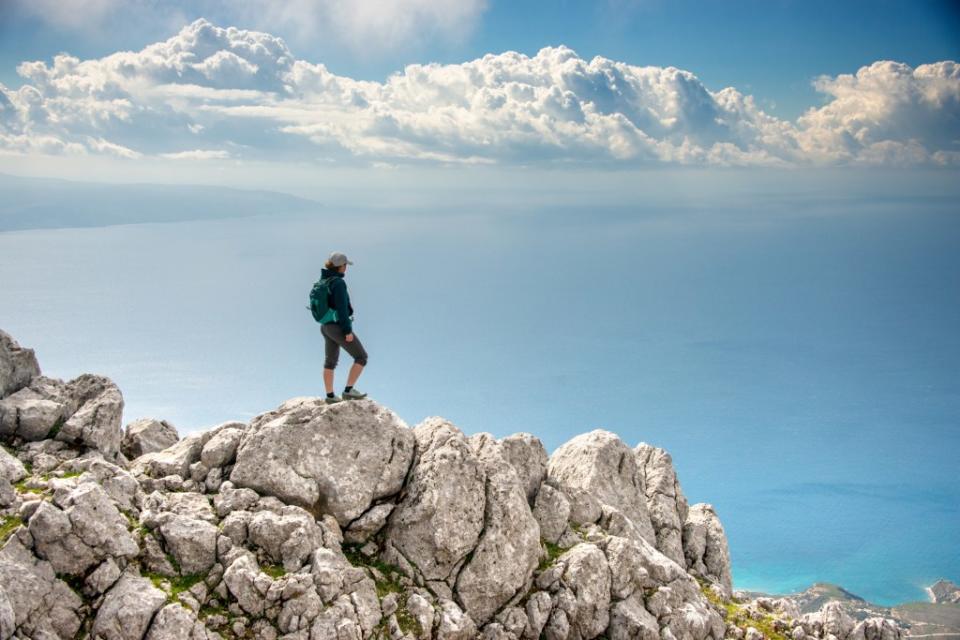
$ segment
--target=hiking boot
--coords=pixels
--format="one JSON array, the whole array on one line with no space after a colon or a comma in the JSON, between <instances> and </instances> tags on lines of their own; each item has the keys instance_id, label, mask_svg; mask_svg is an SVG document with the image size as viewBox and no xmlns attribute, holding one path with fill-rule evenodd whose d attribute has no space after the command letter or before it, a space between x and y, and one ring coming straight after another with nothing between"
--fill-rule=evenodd
<instances>
[{"instance_id":1,"label":"hiking boot","mask_svg":"<svg viewBox=\"0 0 960 640\"><path fill-rule=\"evenodd\" d=\"M344 391L342 394L343 399L359 399L366 398L367 394L356 389L357 388L353 388L349 391Z\"/></svg>"},{"instance_id":2,"label":"hiking boot","mask_svg":"<svg viewBox=\"0 0 960 640\"><path fill-rule=\"evenodd\" d=\"M328 404L332 404L337 403L343 401L343 399L342 398L335 395L334 397L325 396L325 402Z\"/></svg>"}]
</instances>

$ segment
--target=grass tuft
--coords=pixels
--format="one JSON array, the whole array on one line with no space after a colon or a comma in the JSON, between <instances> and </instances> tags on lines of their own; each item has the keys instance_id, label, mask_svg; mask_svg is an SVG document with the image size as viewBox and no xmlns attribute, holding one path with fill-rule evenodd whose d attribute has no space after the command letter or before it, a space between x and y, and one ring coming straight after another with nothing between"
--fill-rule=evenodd
<instances>
[{"instance_id":1,"label":"grass tuft","mask_svg":"<svg viewBox=\"0 0 960 640\"><path fill-rule=\"evenodd\" d=\"M0 545L4 544L18 527L22 524L22 519L18 516L12 515L10 516L4 516L0 524Z\"/></svg>"},{"instance_id":2,"label":"grass tuft","mask_svg":"<svg viewBox=\"0 0 960 640\"><path fill-rule=\"evenodd\" d=\"M553 543L551 543L541 538L541 544L547 549L547 557L541 560L538 567L538 571L542 571L555 564L557 558L563 554L567 549Z\"/></svg>"},{"instance_id":3,"label":"grass tuft","mask_svg":"<svg viewBox=\"0 0 960 640\"><path fill-rule=\"evenodd\" d=\"M32 487L27 486L28 481L29 483L30 478L26 478L13 484L14 488L21 493L25 493L42 494L43 490L38 488Z\"/></svg>"},{"instance_id":4,"label":"grass tuft","mask_svg":"<svg viewBox=\"0 0 960 640\"><path fill-rule=\"evenodd\" d=\"M270 564L272 565L267 565L261 568L264 573L274 579L276 579L286 575L286 571L282 565Z\"/></svg>"}]
</instances>

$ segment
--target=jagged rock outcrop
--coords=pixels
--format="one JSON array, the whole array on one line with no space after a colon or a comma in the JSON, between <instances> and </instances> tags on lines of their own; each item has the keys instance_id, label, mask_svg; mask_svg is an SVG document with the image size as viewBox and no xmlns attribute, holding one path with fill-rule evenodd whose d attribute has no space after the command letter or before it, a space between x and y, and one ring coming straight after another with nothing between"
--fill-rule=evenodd
<instances>
[{"instance_id":1,"label":"jagged rock outcrop","mask_svg":"<svg viewBox=\"0 0 960 640\"><path fill-rule=\"evenodd\" d=\"M683 527L683 547L688 567L693 574L707 579L721 587L723 597L732 596L732 578L730 566L730 558L726 534L712 505L704 503L698 503L689 508L686 521Z\"/></svg>"},{"instance_id":2,"label":"jagged rock outcrop","mask_svg":"<svg viewBox=\"0 0 960 640\"><path fill-rule=\"evenodd\" d=\"M657 549L679 564L684 565L685 559L682 535L689 508L673 466L671 455L663 449L641 442L634 450L639 468L644 477L644 487L648 510L655 533Z\"/></svg>"},{"instance_id":3,"label":"jagged rock outcrop","mask_svg":"<svg viewBox=\"0 0 960 640\"><path fill-rule=\"evenodd\" d=\"M0 451L0 638L190 639L251 638L266 640L387 639L587 640L593 638L690 640L759 639L760 630L734 625L718 600L731 592L729 554L722 525L710 504L687 506L668 453L643 443L633 450L612 432L597 430L571 440L550 457L537 437L519 433L499 440L486 432L469 437L448 420L433 416L410 428L393 412L370 399L328 405L320 398L294 398L246 423L228 422L181 439L167 422L147 419L134 422L121 434L122 395L109 379L87 374L67 383L39 376L39 368L6 336L3 410L16 416L0 434L7 449ZM829 613L780 624L798 640L899 640L885 621L850 625L840 614Z\"/></svg>"},{"instance_id":4,"label":"jagged rock outcrop","mask_svg":"<svg viewBox=\"0 0 960 640\"><path fill-rule=\"evenodd\" d=\"M566 493L571 503L571 519L578 524L596 523L602 519L613 519L622 534L656 544L656 536L647 508L643 475L638 468L634 453L616 434L603 430L596 430L578 436L561 446L549 459L546 482Z\"/></svg>"},{"instance_id":5,"label":"jagged rock outcrop","mask_svg":"<svg viewBox=\"0 0 960 640\"><path fill-rule=\"evenodd\" d=\"M28 385L31 379L40 375L40 369L34 351L30 349L23 348L6 332L0 329L0 398L5 397Z\"/></svg>"}]
</instances>

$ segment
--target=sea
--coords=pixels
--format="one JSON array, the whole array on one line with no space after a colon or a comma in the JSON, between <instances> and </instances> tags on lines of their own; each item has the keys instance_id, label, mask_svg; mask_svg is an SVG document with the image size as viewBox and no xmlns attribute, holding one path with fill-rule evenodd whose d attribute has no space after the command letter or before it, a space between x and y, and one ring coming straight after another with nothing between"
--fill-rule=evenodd
<instances>
[{"instance_id":1,"label":"sea","mask_svg":"<svg viewBox=\"0 0 960 640\"><path fill-rule=\"evenodd\" d=\"M728 534L735 588L778 593L798 592L816 582L833 582L878 605L925 600L924 587L942 577L960 582L960 221L956 198L917 197L902 199L757 200L682 206L634 203L483 208L318 206L315 211L216 220L0 233L0 327L36 351L44 374L66 379L90 371L111 377L125 394L124 422L143 417L166 418L184 435L230 419L248 420L293 396L322 395L323 339L307 308L307 295L330 251L344 251L355 264L346 272L357 334L370 356L358 386L413 426L428 416L443 416L468 433L534 433L550 452L580 432L610 429L632 446L644 441L669 451L688 501L712 503ZM341 389L350 359L344 352L337 377Z\"/></svg>"}]
</instances>

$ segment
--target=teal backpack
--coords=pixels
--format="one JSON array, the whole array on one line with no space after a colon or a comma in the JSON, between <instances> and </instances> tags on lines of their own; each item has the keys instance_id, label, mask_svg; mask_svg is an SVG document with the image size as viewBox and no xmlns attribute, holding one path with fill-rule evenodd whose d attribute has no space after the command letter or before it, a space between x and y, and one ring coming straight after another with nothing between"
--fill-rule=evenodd
<instances>
[{"instance_id":1,"label":"teal backpack","mask_svg":"<svg viewBox=\"0 0 960 640\"><path fill-rule=\"evenodd\" d=\"M309 308L315 320L319 323L333 322L337 320L336 310L329 306L329 298L332 293L331 285L336 276L332 276L326 279L321 279L314 283L309 295Z\"/></svg>"}]
</instances>

